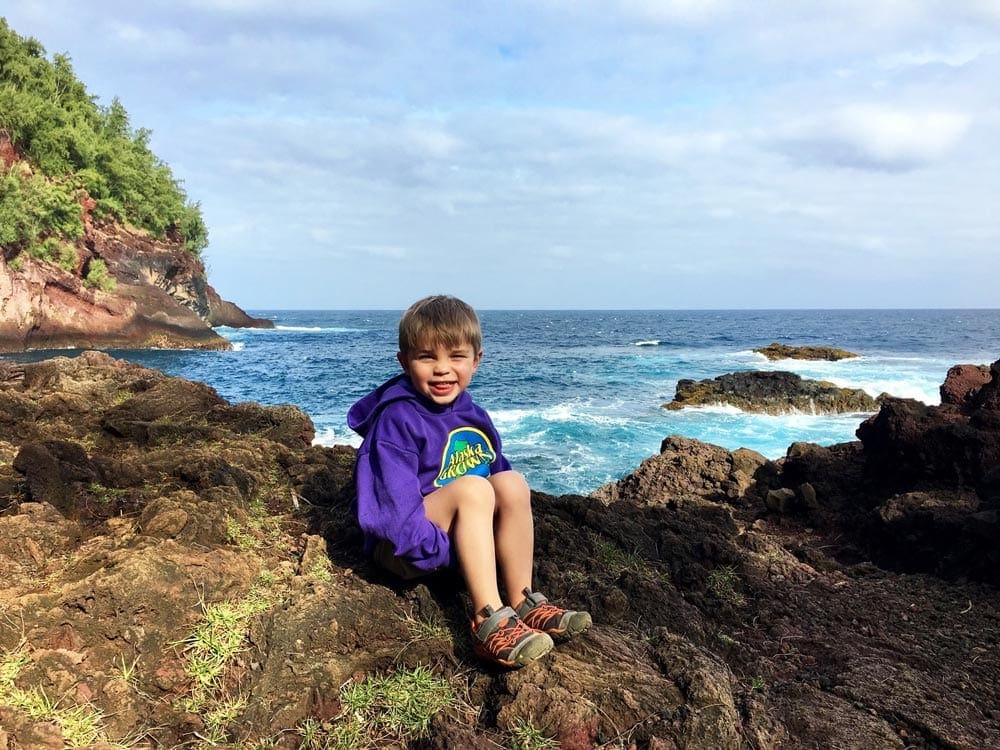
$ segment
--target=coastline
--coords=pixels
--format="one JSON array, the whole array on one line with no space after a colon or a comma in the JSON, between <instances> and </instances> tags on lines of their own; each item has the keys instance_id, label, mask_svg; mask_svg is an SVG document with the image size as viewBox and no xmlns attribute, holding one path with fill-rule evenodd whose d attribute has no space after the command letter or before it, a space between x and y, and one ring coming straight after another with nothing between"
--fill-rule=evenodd
<instances>
[{"instance_id":1,"label":"coastline","mask_svg":"<svg viewBox=\"0 0 1000 750\"><path fill-rule=\"evenodd\" d=\"M997 548L985 542L1000 456L989 452L1000 413L1000 361L994 365L991 385L952 393L959 402L933 408L893 399L865 424L864 443L792 446L782 462L673 437L599 499L534 493L538 588L594 615L594 629L530 669L510 674L484 669L469 654L465 603L447 577L403 588L364 559L351 507L352 449L312 447L313 422L297 408L228 403L211 388L94 353L21 365L0 360L0 420L8 437L0 442L0 566L10 583L1 596L8 618L0 624L6 678L0 684L1 729L21 747L46 747L60 714L32 718L22 706L28 688L64 696L61 706L92 718L93 743L142 734L169 748L209 735L217 742L294 736L308 725L332 742L351 726L338 708L343 686L429 668L452 697L429 723L427 740L446 747L508 742L519 721L539 721L565 748L627 742L645 750L679 742L693 750L743 749L748 737L759 747L855 742L895 748L923 736L931 743L973 748L1000 743L1000 719L990 712L1000 696L1000 658L983 639L1000 628ZM202 689L194 677L190 640L209 614L225 610L239 637L238 649ZM918 458L929 450L939 458L932 468ZM124 649L128 677L115 670Z\"/></svg>"}]
</instances>

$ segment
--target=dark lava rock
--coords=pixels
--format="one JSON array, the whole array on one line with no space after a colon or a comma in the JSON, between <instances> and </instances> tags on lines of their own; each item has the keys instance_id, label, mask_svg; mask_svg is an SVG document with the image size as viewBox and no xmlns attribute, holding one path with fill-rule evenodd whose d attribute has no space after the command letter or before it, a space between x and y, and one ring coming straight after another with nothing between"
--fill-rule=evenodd
<instances>
[{"instance_id":1,"label":"dark lava rock","mask_svg":"<svg viewBox=\"0 0 1000 750\"><path fill-rule=\"evenodd\" d=\"M772 361L783 359L821 360L836 361L849 358L855 358L859 356L855 353L839 348L817 346L793 346L785 345L774 342L765 347L756 349L752 351L762 354Z\"/></svg>"},{"instance_id":2,"label":"dark lava rock","mask_svg":"<svg viewBox=\"0 0 1000 750\"><path fill-rule=\"evenodd\" d=\"M588 497L532 494L535 520L534 586L562 605L591 611L594 628L527 668L511 672L482 664L472 655L466 596L454 570L414 582L400 582L365 559L352 506L353 448L311 446L311 421L297 409L228 404L210 389L90 353L0 371L0 653L8 695L40 691L65 711L94 718L93 748L141 743L164 748L200 746L319 747L350 745L343 689L419 667L446 682L455 698L434 716L425 736L387 736L380 727L362 728L361 745L424 748L517 746L538 732L567 748L726 750L835 747L1000 748L1000 679L997 517L1000 513L1000 470L989 445L998 445L996 372L963 413L955 405L928 409L890 399L859 441L826 448L797 442L779 462L671 435L634 473ZM69 744L59 723L0 697L0 746L54 748ZM220 674L198 687L193 662L195 632L211 613L225 614L225 636L237 645Z\"/></svg>"},{"instance_id":3,"label":"dark lava rock","mask_svg":"<svg viewBox=\"0 0 1000 750\"><path fill-rule=\"evenodd\" d=\"M769 372L749 371L725 374L712 379L701 380L681 379L678 383L674 400L662 406L673 411L689 406L723 404L735 406L743 411L776 414L795 412L826 414L839 413L874 412L877 408L876 400L860 389L841 388L829 382L804 379L794 373L782 371Z\"/></svg>"}]
</instances>

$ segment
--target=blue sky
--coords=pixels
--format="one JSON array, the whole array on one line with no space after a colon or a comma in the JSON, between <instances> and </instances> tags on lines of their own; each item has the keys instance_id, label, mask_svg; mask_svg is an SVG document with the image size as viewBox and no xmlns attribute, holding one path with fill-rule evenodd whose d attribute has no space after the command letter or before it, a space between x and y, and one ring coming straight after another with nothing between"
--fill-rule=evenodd
<instances>
[{"instance_id":1,"label":"blue sky","mask_svg":"<svg viewBox=\"0 0 1000 750\"><path fill-rule=\"evenodd\" d=\"M104 105L119 96L136 125L153 130L152 146L202 207L211 234L206 256L211 281L222 295L247 308L401 308L426 293L451 292L482 308L999 307L1000 299L1000 0L761 0L409 2L222 0L155 0L141 3L5 0L2 12L13 29L71 57L78 75Z\"/></svg>"}]
</instances>

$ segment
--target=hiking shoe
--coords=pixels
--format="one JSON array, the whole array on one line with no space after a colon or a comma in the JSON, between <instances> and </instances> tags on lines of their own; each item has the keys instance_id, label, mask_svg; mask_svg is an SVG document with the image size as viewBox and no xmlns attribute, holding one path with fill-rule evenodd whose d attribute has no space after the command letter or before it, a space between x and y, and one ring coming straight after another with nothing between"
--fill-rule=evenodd
<instances>
[{"instance_id":1,"label":"hiking shoe","mask_svg":"<svg viewBox=\"0 0 1000 750\"><path fill-rule=\"evenodd\" d=\"M474 637L476 654L482 658L509 667L515 668L524 666L548 653L553 648L553 641L547 634L536 631L526 626L511 607L507 606L495 611L488 604L483 611L487 618L477 628L474 624L472 631Z\"/></svg>"},{"instance_id":2,"label":"hiking shoe","mask_svg":"<svg viewBox=\"0 0 1000 750\"><path fill-rule=\"evenodd\" d=\"M589 628L593 624L589 612L566 610L551 604L543 594L525 588L522 593L526 596L523 602L516 611L523 623L533 629L548 634L554 639L562 641L575 637Z\"/></svg>"}]
</instances>

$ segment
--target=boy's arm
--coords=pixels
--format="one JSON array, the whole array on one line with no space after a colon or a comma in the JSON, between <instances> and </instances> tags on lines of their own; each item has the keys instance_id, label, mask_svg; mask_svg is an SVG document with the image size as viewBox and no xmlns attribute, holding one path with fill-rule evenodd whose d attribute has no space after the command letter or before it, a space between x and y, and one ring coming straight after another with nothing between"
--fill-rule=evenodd
<instances>
[{"instance_id":1,"label":"boy's arm","mask_svg":"<svg viewBox=\"0 0 1000 750\"><path fill-rule=\"evenodd\" d=\"M429 571L448 565L450 557L450 542L446 533L426 518L418 477L418 454L385 441L377 441L358 463L356 470L356 481L358 492L358 521L365 532L393 543L396 556L404 559L420 569Z\"/></svg>"}]
</instances>

